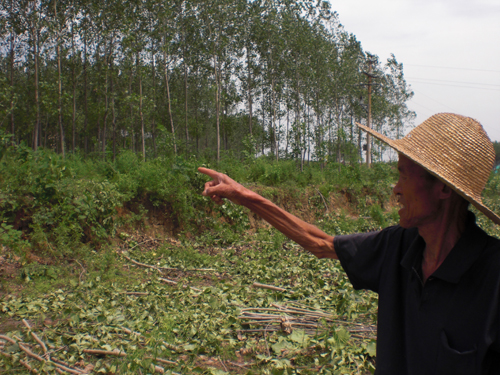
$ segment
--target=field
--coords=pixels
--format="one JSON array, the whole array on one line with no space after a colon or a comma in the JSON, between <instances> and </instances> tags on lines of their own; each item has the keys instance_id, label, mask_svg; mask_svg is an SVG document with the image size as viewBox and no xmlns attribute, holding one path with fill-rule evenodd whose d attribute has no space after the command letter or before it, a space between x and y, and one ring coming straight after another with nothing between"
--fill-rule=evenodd
<instances>
[{"instance_id":1,"label":"field","mask_svg":"<svg viewBox=\"0 0 500 375\"><path fill-rule=\"evenodd\" d=\"M68 157L66 161L50 152L15 149L2 158L0 180L1 245L0 262L0 370L6 374L32 373L178 374L368 374L374 371L377 309L377 296L369 291L354 291L337 261L318 260L247 211L230 203L217 207L200 195L205 178L195 171L204 161L176 159L141 162L135 155L123 153L114 164ZM376 164L369 170L356 165L309 166L300 174L294 162L274 162L258 159L248 163L222 161L218 168L290 211L333 235L378 229L397 222L397 207L391 196L391 186L397 177L393 164ZM486 202L499 213L500 176L492 176L485 197ZM478 221L489 232L500 238L500 232L479 214Z\"/></svg>"}]
</instances>

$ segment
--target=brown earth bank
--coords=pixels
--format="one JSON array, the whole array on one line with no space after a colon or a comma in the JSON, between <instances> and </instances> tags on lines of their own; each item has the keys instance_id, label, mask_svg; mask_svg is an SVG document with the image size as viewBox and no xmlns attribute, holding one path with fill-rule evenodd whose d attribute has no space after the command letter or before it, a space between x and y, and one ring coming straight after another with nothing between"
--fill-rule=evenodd
<instances>
[{"instance_id":1,"label":"brown earth bank","mask_svg":"<svg viewBox=\"0 0 500 375\"><path fill-rule=\"evenodd\" d=\"M248 187L270 200L280 207L307 222L314 223L328 215L343 215L354 220L359 217L357 209L361 199L366 206L377 203L384 209L388 210L397 205L395 197L391 194L388 198L378 197L366 188L361 194L357 194L347 189L331 192L325 196L317 187L311 186L304 189L292 187L280 188L249 185ZM155 205L144 196L142 199L128 202L122 207L117 207L115 221L122 224L116 229L117 237L108 239L113 246L120 246L122 239L118 238L118 234L127 233L139 243L156 239L176 241L181 233L186 239L196 239L206 228L190 226L190 230L186 230L187 226L173 210L171 206ZM51 265L60 264L62 260L52 257L50 253L26 252L22 258L0 244L0 298L8 290L12 291L22 288L19 282L19 278L23 265L33 263L44 265ZM245 209L249 220L249 232L254 232L261 228L268 228L269 224L250 211ZM207 199L207 204L202 207L204 215L216 217L216 206ZM75 268L76 273L79 267L74 259L63 259ZM230 219L219 217L220 221L231 224Z\"/></svg>"},{"instance_id":2,"label":"brown earth bank","mask_svg":"<svg viewBox=\"0 0 500 375\"><path fill-rule=\"evenodd\" d=\"M377 203L386 211L398 205L396 198L392 193L385 197L376 194L365 187L362 192L357 193L347 189L343 189L336 192L331 192L326 196L321 193L317 187L311 186L304 189L291 187L287 188L279 188L248 185L249 188L268 199L280 207L307 222L314 224L319 218L323 218L325 214L342 214L349 218L354 219L359 218L358 205L362 202L366 207ZM143 209L147 212L141 220L135 223L134 227L140 226L146 235L164 237L177 238L181 232L188 237L195 237L206 228L200 227L185 233L186 226L169 205L163 206L154 205L145 197L141 200L129 202L122 208L117 208L118 217L127 218ZM248 210L247 211L251 231L268 226L266 222ZM215 204L208 203L203 209L205 216L215 216ZM229 221L220 217L221 221Z\"/></svg>"}]
</instances>

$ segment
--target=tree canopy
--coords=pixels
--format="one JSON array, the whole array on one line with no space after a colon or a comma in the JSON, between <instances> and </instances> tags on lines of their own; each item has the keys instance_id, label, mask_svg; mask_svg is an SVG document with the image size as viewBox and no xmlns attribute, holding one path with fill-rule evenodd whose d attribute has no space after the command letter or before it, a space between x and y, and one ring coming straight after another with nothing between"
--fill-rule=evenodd
<instances>
[{"instance_id":1,"label":"tree canopy","mask_svg":"<svg viewBox=\"0 0 500 375\"><path fill-rule=\"evenodd\" d=\"M405 104L413 94L404 78L403 67L392 55L385 63L365 52L356 37L345 30L327 1L259 0L178 0L162 1L150 0L100 1L92 0L48 1L4 0L0 6L0 129L13 135L13 142L54 149L59 153L76 152L104 158L114 158L120 150L127 149L142 153L144 158L169 153L204 156L219 159L221 152L241 157L264 154L279 158L294 158L298 160L337 161L359 161L365 139L353 123L367 121L367 92L369 63L373 77L371 107L374 128L389 136L400 137L413 115ZM380 155L383 145L374 145L373 152Z\"/></svg>"}]
</instances>

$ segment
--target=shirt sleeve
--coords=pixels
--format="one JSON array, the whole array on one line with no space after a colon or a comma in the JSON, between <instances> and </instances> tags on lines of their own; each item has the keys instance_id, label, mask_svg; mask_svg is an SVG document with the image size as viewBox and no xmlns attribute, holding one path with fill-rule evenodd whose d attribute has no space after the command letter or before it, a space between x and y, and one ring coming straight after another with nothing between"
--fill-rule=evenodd
<instances>
[{"instance_id":1,"label":"shirt sleeve","mask_svg":"<svg viewBox=\"0 0 500 375\"><path fill-rule=\"evenodd\" d=\"M402 244L405 230L399 226L392 226L379 231L367 233L337 236L334 237L334 247L342 266L346 272L352 284L355 289L368 289L378 293L380 289L380 285L384 269L391 273L397 269L401 260Z\"/></svg>"}]
</instances>

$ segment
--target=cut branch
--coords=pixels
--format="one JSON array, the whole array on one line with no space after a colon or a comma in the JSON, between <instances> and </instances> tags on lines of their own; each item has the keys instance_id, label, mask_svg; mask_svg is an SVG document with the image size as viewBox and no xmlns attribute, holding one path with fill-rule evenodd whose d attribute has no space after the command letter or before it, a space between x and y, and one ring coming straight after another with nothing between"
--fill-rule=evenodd
<instances>
[{"instance_id":1,"label":"cut branch","mask_svg":"<svg viewBox=\"0 0 500 375\"><path fill-rule=\"evenodd\" d=\"M88 354L101 355L111 355L115 356L124 357L128 355L124 352L119 350L120 349L115 349L112 351L97 349L83 349L83 352Z\"/></svg>"},{"instance_id":2,"label":"cut branch","mask_svg":"<svg viewBox=\"0 0 500 375\"><path fill-rule=\"evenodd\" d=\"M27 327L29 331L32 336L38 343L42 348L42 349L45 355L48 351L46 346L44 342L31 330L31 327L28 322L24 319L22 319L23 324Z\"/></svg>"},{"instance_id":3,"label":"cut branch","mask_svg":"<svg viewBox=\"0 0 500 375\"><path fill-rule=\"evenodd\" d=\"M253 283L253 287L267 289L281 292L286 292L287 290L287 289L270 285L262 284L255 282ZM289 292L293 293L292 291Z\"/></svg>"},{"instance_id":4,"label":"cut branch","mask_svg":"<svg viewBox=\"0 0 500 375\"><path fill-rule=\"evenodd\" d=\"M17 342L13 339L9 337L4 335L0 335L0 339L10 342L12 344L17 344Z\"/></svg>"},{"instance_id":5,"label":"cut branch","mask_svg":"<svg viewBox=\"0 0 500 375\"><path fill-rule=\"evenodd\" d=\"M169 279L163 278L159 278L159 280L173 285L177 285L179 283L177 282ZM190 286L188 287L197 292L202 292L202 290L194 287L193 287ZM186 288L189 286L185 285L182 285L182 287Z\"/></svg>"},{"instance_id":6,"label":"cut branch","mask_svg":"<svg viewBox=\"0 0 500 375\"><path fill-rule=\"evenodd\" d=\"M156 266L138 262L125 255L123 255L126 259L135 264L142 267L151 268L156 270L160 272L163 270L172 271L195 272L193 271L207 271L205 272L213 271L217 271L214 269L207 269L203 268L195 269L184 269L166 267Z\"/></svg>"}]
</instances>

